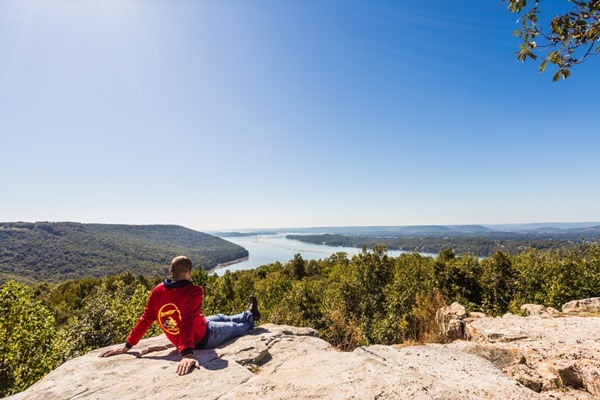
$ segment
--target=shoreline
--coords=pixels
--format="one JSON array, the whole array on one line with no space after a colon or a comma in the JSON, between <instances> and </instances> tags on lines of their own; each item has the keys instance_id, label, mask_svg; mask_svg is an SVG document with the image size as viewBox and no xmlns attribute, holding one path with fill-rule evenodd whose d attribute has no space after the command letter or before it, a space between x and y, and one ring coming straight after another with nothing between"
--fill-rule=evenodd
<instances>
[{"instance_id":1,"label":"shoreline","mask_svg":"<svg viewBox=\"0 0 600 400\"><path fill-rule=\"evenodd\" d=\"M224 263L220 263L215 266L211 271L225 267L235 264L245 261L249 260L249 256L245 256L247 257L244 257L232 260Z\"/></svg>"}]
</instances>

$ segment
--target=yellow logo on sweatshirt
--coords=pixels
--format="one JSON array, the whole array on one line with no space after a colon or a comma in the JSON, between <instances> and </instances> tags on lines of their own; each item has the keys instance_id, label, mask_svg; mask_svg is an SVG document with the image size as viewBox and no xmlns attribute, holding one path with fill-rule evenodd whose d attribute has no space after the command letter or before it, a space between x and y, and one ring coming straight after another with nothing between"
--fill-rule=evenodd
<instances>
[{"instance_id":1,"label":"yellow logo on sweatshirt","mask_svg":"<svg viewBox=\"0 0 600 400\"><path fill-rule=\"evenodd\" d=\"M158 320L164 332L175 335L179 334L179 324L181 321L181 314L179 310L175 304L171 303L167 303L160 308L158 315Z\"/></svg>"}]
</instances>

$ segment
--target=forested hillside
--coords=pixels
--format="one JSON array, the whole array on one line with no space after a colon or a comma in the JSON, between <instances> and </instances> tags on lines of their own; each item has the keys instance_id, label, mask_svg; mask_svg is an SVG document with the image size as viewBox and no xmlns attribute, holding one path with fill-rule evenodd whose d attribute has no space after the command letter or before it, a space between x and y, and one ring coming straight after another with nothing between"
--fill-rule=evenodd
<instances>
[{"instance_id":1,"label":"forested hillside","mask_svg":"<svg viewBox=\"0 0 600 400\"><path fill-rule=\"evenodd\" d=\"M481 257L487 257L497 251L504 251L512 254L516 254L527 249L547 250L574 247L583 242L594 242L600 235L600 226L590 228L558 230L546 229L528 232L503 232L485 231L470 233L455 232L439 230L428 232L423 229L419 230L389 233L384 236L377 234L359 234L355 235L343 234L304 234L286 235L287 238L315 244L322 244L331 246L360 247L364 246L371 248L377 244L386 246L389 250L400 250L404 251L436 254L441 252L444 248L451 248L457 253L469 253Z\"/></svg>"},{"instance_id":2,"label":"forested hillside","mask_svg":"<svg viewBox=\"0 0 600 400\"><path fill-rule=\"evenodd\" d=\"M92 276L97 277L121 273L128 271L149 276L165 274L173 257L182 254L188 255L202 268L208 270L221 263L248 256L247 250L240 246L216 237L179 226L169 225L127 225L85 224L69 222L18 222L16 223L0 223L0 284L10 278L26 282L36 282L40 281L55 282Z\"/></svg>"}]
</instances>

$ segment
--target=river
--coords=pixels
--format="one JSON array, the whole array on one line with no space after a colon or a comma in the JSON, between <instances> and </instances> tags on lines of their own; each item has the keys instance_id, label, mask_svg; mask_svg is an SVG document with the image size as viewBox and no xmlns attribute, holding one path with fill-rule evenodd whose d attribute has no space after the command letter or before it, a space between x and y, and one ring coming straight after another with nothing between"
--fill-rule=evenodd
<instances>
[{"instance_id":1,"label":"river","mask_svg":"<svg viewBox=\"0 0 600 400\"><path fill-rule=\"evenodd\" d=\"M358 254L361 250L361 248L320 245L293 240L285 238L292 233L279 233L270 235L260 235L233 237L222 237L223 239L239 245L247 249L249 253L249 257L242 261L236 263L218 267L211 271L221 275L228 270L232 272L240 270L252 269L278 261L283 264L293 259L295 254L300 254L304 260L309 260L313 259L317 260L327 258L333 253L342 252L347 253L349 257ZM396 250L391 250L386 253L394 258L406 252Z\"/></svg>"}]
</instances>

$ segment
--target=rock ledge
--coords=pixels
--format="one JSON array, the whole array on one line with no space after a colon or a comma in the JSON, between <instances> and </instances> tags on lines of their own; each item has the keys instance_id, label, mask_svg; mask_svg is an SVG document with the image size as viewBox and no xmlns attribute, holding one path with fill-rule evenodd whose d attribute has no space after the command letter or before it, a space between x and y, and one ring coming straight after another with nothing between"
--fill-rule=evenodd
<instances>
[{"instance_id":1,"label":"rock ledge","mask_svg":"<svg viewBox=\"0 0 600 400\"><path fill-rule=\"evenodd\" d=\"M449 348L462 351L488 359L513 379L545 398L576 399L589 399L600 398L600 317L593 316L598 306L600 298L573 301L564 305L562 313L555 309L529 304L522 306L522 311L530 316L524 317L508 314L500 318L481 317L473 318L457 303L439 310L437 318L441 333Z\"/></svg>"},{"instance_id":2,"label":"rock ledge","mask_svg":"<svg viewBox=\"0 0 600 400\"><path fill-rule=\"evenodd\" d=\"M393 399L534 399L538 394L509 378L493 363L483 358L441 345L431 345L396 348L389 346L372 346L359 348L352 352L339 352L326 342L316 337L314 330L267 324L217 349L194 352L203 367L185 376L176 375L175 370L179 357L164 336L144 340L130 353L109 358L98 358L99 349L79 358L68 361L27 390L9 398L13 400L48 399L178 399L191 398L214 399Z\"/></svg>"},{"instance_id":3,"label":"rock ledge","mask_svg":"<svg viewBox=\"0 0 600 400\"><path fill-rule=\"evenodd\" d=\"M164 336L142 340L134 350L126 354L107 358L97 358L102 348L67 362L22 393L6 398L11 400L64 399L196 399L371 399L600 399L600 317L590 315L596 308L597 299L582 300L563 308L563 312L537 305L525 305L523 311L530 316L524 317L508 314L500 318L490 318L480 313L468 313L457 303L439 310L437 319L446 343L415 346L371 346L359 348L352 352L340 352L318 337L314 329L266 324L214 350L195 351L195 356L203 367L185 376L179 376L175 373L180 357Z\"/></svg>"}]
</instances>

